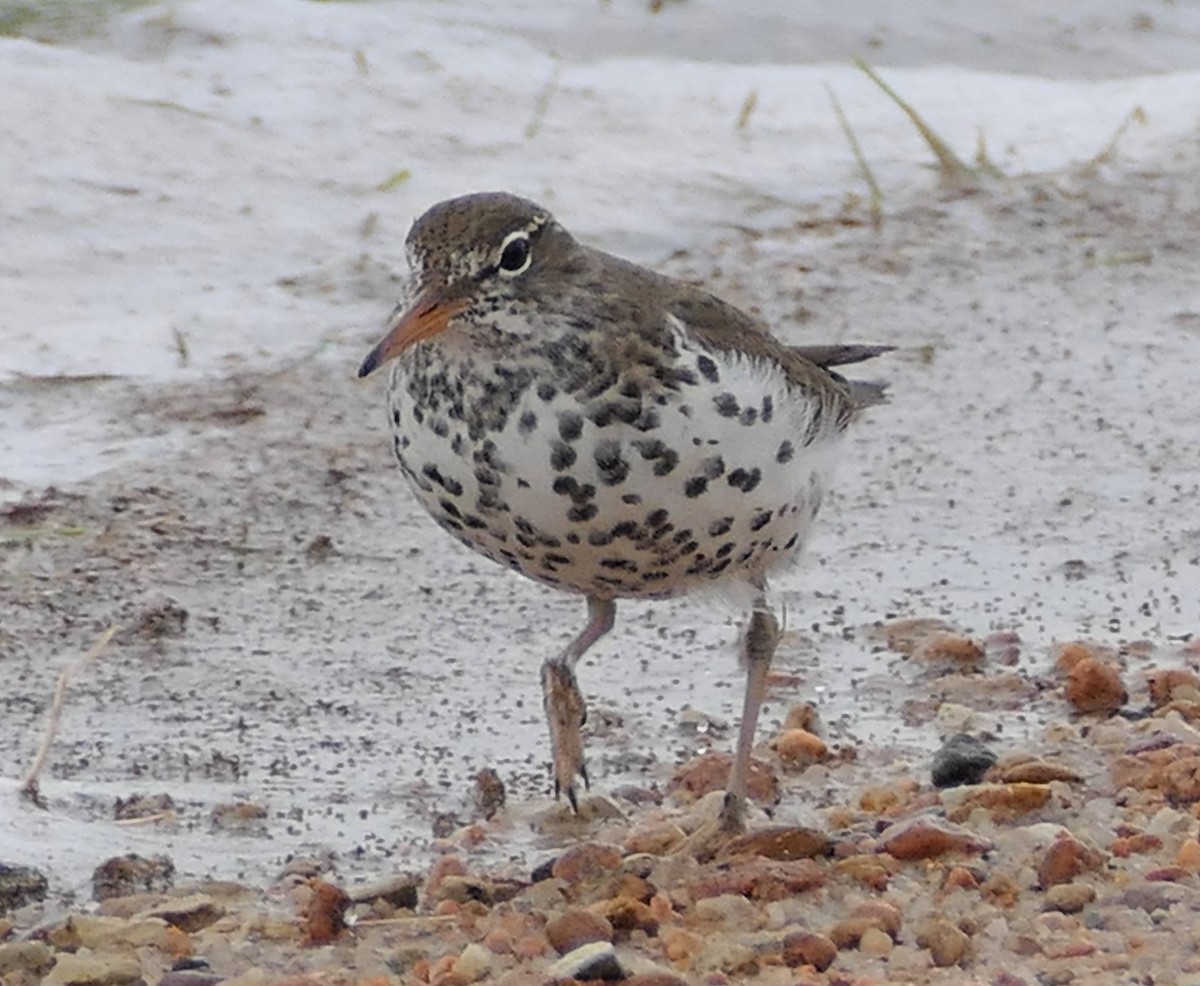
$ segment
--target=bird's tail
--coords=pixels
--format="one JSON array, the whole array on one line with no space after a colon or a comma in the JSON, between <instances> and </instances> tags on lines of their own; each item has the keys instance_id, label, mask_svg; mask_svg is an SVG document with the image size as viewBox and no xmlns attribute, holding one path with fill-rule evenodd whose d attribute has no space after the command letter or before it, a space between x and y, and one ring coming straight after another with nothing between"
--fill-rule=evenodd
<instances>
[{"instance_id":1,"label":"bird's tail","mask_svg":"<svg viewBox=\"0 0 1200 986\"><path fill-rule=\"evenodd\" d=\"M883 345L835 344L833 345L792 347L799 355L823 369L862 362L893 351L896 347ZM851 398L858 409L888 402L887 390L889 385L886 381L847 380L839 374L833 374L849 388Z\"/></svg>"}]
</instances>

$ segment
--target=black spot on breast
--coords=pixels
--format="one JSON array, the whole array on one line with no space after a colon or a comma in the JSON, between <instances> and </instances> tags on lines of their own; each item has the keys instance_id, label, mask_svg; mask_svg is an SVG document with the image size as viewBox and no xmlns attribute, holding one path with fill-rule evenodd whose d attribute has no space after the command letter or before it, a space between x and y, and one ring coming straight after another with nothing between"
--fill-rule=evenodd
<instances>
[{"instance_id":1,"label":"black spot on breast","mask_svg":"<svg viewBox=\"0 0 1200 986\"><path fill-rule=\"evenodd\" d=\"M768 524L772 518L773 514L772 510L763 510L754 516L750 523L750 531L755 532L760 530Z\"/></svg>"},{"instance_id":2,"label":"black spot on breast","mask_svg":"<svg viewBox=\"0 0 1200 986\"><path fill-rule=\"evenodd\" d=\"M733 521L733 517L727 516L711 523L708 529L709 536L716 537L726 534L731 529Z\"/></svg>"},{"instance_id":3,"label":"black spot on breast","mask_svg":"<svg viewBox=\"0 0 1200 986\"><path fill-rule=\"evenodd\" d=\"M799 538L799 533L793 534L783 546L785 550L792 550L796 545Z\"/></svg>"},{"instance_id":4,"label":"black spot on breast","mask_svg":"<svg viewBox=\"0 0 1200 986\"><path fill-rule=\"evenodd\" d=\"M461 456L463 451L464 441L462 434L456 434L454 438L452 439L450 447L452 452L457 456Z\"/></svg>"},{"instance_id":5,"label":"black spot on breast","mask_svg":"<svg viewBox=\"0 0 1200 986\"><path fill-rule=\"evenodd\" d=\"M653 528L661 527L669 522L669 512L663 508L659 508L648 515L646 521L647 526Z\"/></svg>"},{"instance_id":6,"label":"black spot on breast","mask_svg":"<svg viewBox=\"0 0 1200 986\"><path fill-rule=\"evenodd\" d=\"M583 424L583 419L577 412L565 411L558 414L558 424L560 437L563 441L570 442L579 438L582 432Z\"/></svg>"},{"instance_id":7,"label":"black spot on breast","mask_svg":"<svg viewBox=\"0 0 1200 986\"><path fill-rule=\"evenodd\" d=\"M740 406L735 396L728 392L724 392L715 396L713 400L717 411L721 415L725 417L737 417L740 412Z\"/></svg>"},{"instance_id":8,"label":"black spot on breast","mask_svg":"<svg viewBox=\"0 0 1200 986\"><path fill-rule=\"evenodd\" d=\"M520 489L527 489L531 488L531 484L526 480L522 478L518 477L517 480L517 487Z\"/></svg>"},{"instance_id":9,"label":"black spot on breast","mask_svg":"<svg viewBox=\"0 0 1200 986\"><path fill-rule=\"evenodd\" d=\"M627 493L621 496L622 502L628 505L639 505L642 499L639 494Z\"/></svg>"},{"instance_id":10,"label":"black spot on breast","mask_svg":"<svg viewBox=\"0 0 1200 986\"><path fill-rule=\"evenodd\" d=\"M579 535L574 532L569 532L566 536L566 540L569 544L576 545L580 544L580 539Z\"/></svg>"},{"instance_id":11,"label":"black spot on breast","mask_svg":"<svg viewBox=\"0 0 1200 986\"><path fill-rule=\"evenodd\" d=\"M641 396L641 387L636 379L629 378L623 381L619 389L619 394L623 397L633 400L639 400Z\"/></svg>"},{"instance_id":12,"label":"black spot on breast","mask_svg":"<svg viewBox=\"0 0 1200 986\"><path fill-rule=\"evenodd\" d=\"M712 560L702 555L696 558L693 562L686 570L686 574L693 575L702 574L707 571L712 567Z\"/></svg>"},{"instance_id":13,"label":"black spot on breast","mask_svg":"<svg viewBox=\"0 0 1200 986\"><path fill-rule=\"evenodd\" d=\"M614 526L611 531L612 538L633 537L637 536L639 529L639 525L632 521L623 521Z\"/></svg>"},{"instance_id":14,"label":"black spot on breast","mask_svg":"<svg viewBox=\"0 0 1200 986\"><path fill-rule=\"evenodd\" d=\"M443 512L459 521L462 516L460 510L453 502L446 498L441 498L438 502Z\"/></svg>"},{"instance_id":15,"label":"black spot on breast","mask_svg":"<svg viewBox=\"0 0 1200 986\"><path fill-rule=\"evenodd\" d=\"M592 499L595 495L595 486L591 484L580 484L573 476L561 476L556 478L551 488L556 494L568 496L574 503L584 503Z\"/></svg>"},{"instance_id":16,"label":"black spot on breast","mask_svg":"<svg viewBox=\"0 0 1200 986\"><path fill-rule=\"evenodd\" d=\"M707 490L708 480L705 476L697 476L688 480L684 486L684 492L687 497L691 498L695 498L700 496Z\"/></svg>"},{"instance_id":17,"label":"black spot on breast","mask_svg":"<svg viewBox=\"0 0 1200 986\"><path fill-rule=\"evenodd\" d=\"M769 394L763 398L760 416L763 423L768 423L772 420L774 410L773 399Z\"/></svg>"},{"instance_id":18,"label":"black spot on breast","mask_svg":"<svg viewBox=\"0 0 1200 986\"><path fill-rule=\"evenodd\" d=\"M719 374L717 365L715 361L706 355L700 355L697 360L697 368L703 377L710 382L716 383L719 379Z\"/></svg>"},{"instance_id":19,"label":"black spot on breast","mask_svg":"<svg viewBox=\"0 0 1200 986\"><path fill-rule=\"evenodd\" d=\"M727 557L716 562L710 570L709 574L713 575L717 575L724 571L730 564L731 559Z\"/></svg>"},{"instance_id":20,"label":"black spot on breast","mask_svg":"<svg viewBox=\"0 0 1200 986\"><path fill-rule=\"evenodd\" d=\"M629 463L620 455L620 444L613 440L602 440L597 444L594 456L601 482L609 486L618 485L626 479L630 470Z\"/></svg>"},{"instance_id":21,"label":"black spot on breast","mask_svg":"<svg viewBox=\"0 0 1200 986\"><path fill-rule=\"evenodd\" d=\"M756 467L749 471L739 468L730 473L727 480L730 486L739 489L747 494L757 487L761 479L761 470Z\"/></svg>"},{"instance_id":22,"label":"black spot on breast","mask_svg":"<svg viewBox=\"0 0 1200 986\"><path fill-rule=\"evenodd\" d=\"M588 541L589 545L598 547L610 545L614 539L613 534L609 531L591 531L588 536Z\"/></svg>"},{"instance_id":23,"label":"black spot on breast","mask_svg":"<svg viewBox=\"0 0 1200 986\"><path fill-rule=\"evenodd\" d=\"M685 529L680 531L679 531L673 536L672 541L677 544L683 544L692 538L692 533L691 529Z\"/></svg>"},{"instance_id":24,"label":"black spot on breast","mask_svg":"<svg viewBox=\"0 0 1200 986\"><path fill-rule=\"evenodd\" d=\"M662 571L652 571L642 575L641 579L643 583L650 583L663 580L669 577L669 573Z\"/></svg>"},{"instance_id":25,"label":"black spot on breast","mask_svg":"<svg viewBox=\"0 0 1200 986\"><path fill-rule=\"evenodd\" d=\"M732 553L736 546L734 542L725 542L715 553L715 557L719 559L727 557Z\"/></svg>"},{"instance_id":26,"label":"black spot on breast","mask_svg":"<svg viewBox=\"0 0 1200 986\"><path fill-rule=\"evenodd\" d=\"M568 468L574 464L577 458L577 453L571 446L556 439L551 446L550 464L553 469L560 472Z\"/></svg>"},{"instance_id":27,"label":"black spot on breast","mask_svg":"<svg viewBox=\"0 0 1200 986\"><path fill-rule=\"evenodd\" d=\"M547 403L553 400L557 394L557 389L553 384L547 383L541 383L537 385L536 392L540 400Z\"/></svg>"},{"instance_id":28,"label":"black spot on breast","mask_svg":"<svg viewBox=\"0 0 1200 986\"><path fill-rule=\"evenodd\" d=\"M446 492L453 496L461 496L463 492L463 485L453 478L442 475L435 465L427 462L422 468L422 472L425 477L441 486Z\"/></svg>"},{"instance_id":29,"label":"black spot on breast","mask_svg":"<svg viewBox=\"0 0 1200 986\"><path fill-rule=\"evenodd\" d=\"M792 460L795 451L793 444L790 440L784 440L780 445L776 453L775 459L777 463L784 464Z\"/></svg>"},{"instance_id":30,"label":"black spot on breast","mask_svg":"<svg viewBox=\"0 0 1200 986\"><path fill-rule=\"evenodd\" d=\"M716 455L704 460L701 464L702 473L707 479L711 480L719 478L725 471L725 464L723 459L720 455Z\"/></svg>"},{"instance_id":31,"label":"black spot on breast","mask_svg":"<svg viewBox=\"0 0 1200 986\"><path fill-rule=\"evenodd\" d=\"M424 419L424 413L419 406L414 406L412 410L412 416L415 422L419 424L423 423Z\"/></svg>"},{"instance_id":32,"label":"black spot on breast","mask_svg":"<svg viewBox=\"0 0 1200 986\"><path fill-rule=\"evenodd\" d=\"M521 415L518 421L518 432L522 435L529 435L537 427L537 417L535 413L531 411L524 411Z\"/></svg>"},{"instance_id":33,"label":"black spot on breast","mask_svg":"<svg viewBox=\"0 0 1200 986\"><path fill-rule=\"evenodd\" d=\"M467 514L463 516L463 523L469 528L478 530L488 528L487 523L477 516L473 514Z\"/></svg>"},{"instance_id":34,"label":"black spot on breast","mask_svg":"<svg viewBox=\"0 0 1200 986\"><path fill-rule=\"evenodd\" d=\"M638 566L631 560L624 558L614 558L602 558L598 564L606 569L633 572L638 572Z\"/></svg>"},{"instance_id":35,"label":"black spot on breast","mask_svg":"<svg viewBox=\"0 0 1200 986\"><path fill-rule=\"evenodd\" d=\"M449 433L449 426L445 419L439 417L430 420L430 428L437 437L442 438L446 438Z\"/></svg>"},{"instance_id":36,"label":"black spot on breast","mask_svg":"<svg viewBox=\"0 0 1200 986\"><path fill-rule=\"evenodd\" d=\"M395 426L399 426L402 420L401 415L399 408L392 408L392 421Z\"/></svg>"},{"instance_id":37,"label":"black spot on breast","mask_svg":"<svg viewBox=\"0 0 1200 986\"><path fill-rule=\"evenodd\" d=\"M567 519L572 522L584 522L593 519L599 510L593 502L573 505L567 512Z\"/></svg>"},{"instance_id":38,"label":"black spot on breast","mask_svg":"<svg viewBox=\"0 0 1200 986\"><path fill-rule=\"evenodd\" d=\"M605 403L592 410L588 413L588 417L597 428L605 428L609 426L616 416L616 406L610 403Z\"/></svg>"},{"instance_id":39,"label":"black spot on breast","mask_svg":"<svg viewBox=\"0 0 1200 986\"><path fill-rule=\"evenodd\" d=\"M745 426L753 425L757 421L758 415L757 408L749 406L742 409L738 417L739 423Z\"/></svg>"},{"instance_id":40,"label":"black spot on breast","mask_svg":"<svg viewBox=\"0 0 1200 986\"><path fill-rule=\"evenodd\" d=\"M567 565L571 563L571 558L565 555L557 553L547 553L543 556L545 563L552 565Z\"/></svg>"}]
</instances>

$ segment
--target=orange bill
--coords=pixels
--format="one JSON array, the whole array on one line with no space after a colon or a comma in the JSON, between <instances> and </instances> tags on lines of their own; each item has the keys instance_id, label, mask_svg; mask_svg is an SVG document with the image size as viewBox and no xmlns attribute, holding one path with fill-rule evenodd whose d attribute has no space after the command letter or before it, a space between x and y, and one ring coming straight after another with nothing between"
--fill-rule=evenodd
<instances>
[{"instance_id":1,"label":"orange bill","mask_svg":"<svg viewBox=\"0 0 1200 986\"><path fill-rule=\"evenodd\" d=\"M451 319L465 307L464 302L447 300L435 290L427 290L420 295L408 310L393 317L386 327L385 336L367 356L357 373L361 379L411 346L436 335L447 329Z\"/></svg>"}]
</instances>

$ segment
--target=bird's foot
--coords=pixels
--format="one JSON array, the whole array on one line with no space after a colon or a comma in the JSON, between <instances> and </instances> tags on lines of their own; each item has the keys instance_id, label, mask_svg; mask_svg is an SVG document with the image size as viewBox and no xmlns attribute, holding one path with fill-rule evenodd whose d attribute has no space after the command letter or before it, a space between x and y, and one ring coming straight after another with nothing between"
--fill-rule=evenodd
<instances>
[{"instance_id":1,"label":"bird's foot","mask_svg":"<svg viewBox=\"0 0 1200 986\"><path fill-rule=\"evenodd\" d=\"M691 855L703 863L716 857L739 836L744 835L747 829L746 818L748 811L746 798L729 791L722 793L719 809L713 817L711 806L706 810L709 815L681 842L671 850L671 855ZM707 797L704 802L712 803ZM711 797L717 797L715 792Z\"/></svg>"},{"instance_id":2,"label":"bird's foot","mask_svg":"<svg viewBox=\"0 0 1200 986\"><path fill-rule=\"evenodd\" d=\"M586 703L577 685L573 671L566 664L550 660L542 666L544 705L550 734L556 798L564 794L576 813L579 809L575 777L581 778L586 788L589 784L583 753L582 727L586 719Z\"/></svg>"}]
</instances>

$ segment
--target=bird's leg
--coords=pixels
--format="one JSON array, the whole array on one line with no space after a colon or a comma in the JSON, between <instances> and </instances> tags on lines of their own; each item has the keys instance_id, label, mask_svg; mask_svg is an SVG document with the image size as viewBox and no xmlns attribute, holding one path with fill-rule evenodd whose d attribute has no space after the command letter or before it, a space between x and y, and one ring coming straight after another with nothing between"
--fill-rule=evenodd
<instances>
[{"instance_id":1,"label":"bird's leg","mask_svg":"<svg viewBox=\"0 0 1200 986\"><path fill-rule=\"evenodd\" d=\"M581 728L586 719L586 704L576 682L574 668L578 661L589 648L612 629L615 620L616 606L614 600L588 596L588 624L558 656L545 662L542 667L543 694L551 741L556 798L564 791L573 809L579 811L574 778L579 775L587 786L588 780L584 763Z\"/></svg>"},{"instance_id":2,"label":"bird's leg","mask_svg":"<svg viewBox=\"0 0 1200 986\"><path fill-rule=\"evenodd\" d=\"M780 635L779 623L769 608L764 596L760 596L755 602L742 644L742 657L747 676L746 689L735 757L727 787L725 800L721 816L721 828L728 833L735 834L744 830L746 797L752 749L760 710L765 697L770 666Z\"/></svg>"}]
</instances>

